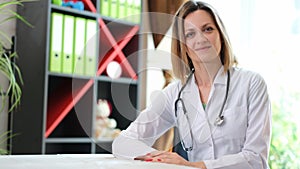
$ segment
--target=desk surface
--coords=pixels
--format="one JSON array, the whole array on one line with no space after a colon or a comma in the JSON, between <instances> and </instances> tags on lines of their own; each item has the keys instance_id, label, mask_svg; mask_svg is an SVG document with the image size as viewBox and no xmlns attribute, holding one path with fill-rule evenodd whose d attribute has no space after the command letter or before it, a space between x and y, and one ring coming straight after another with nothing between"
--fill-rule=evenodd
<instances>
[{"instance_id":1,"label":"desk surface","mask_svg":"<svg viewBox=\"0 0 300 169\"><path fill-rule=\"evenodd\" d=\"M121 169L119 168L126 169L186 169L191 169L193 168L183 166L167 164L159 163L147 162L132 160L128 160L118 159L109 154L85 154L83 155L65 154L63 155L8 155L0 156L0 168L3 169Z\"/></svg>"}]
</instances>

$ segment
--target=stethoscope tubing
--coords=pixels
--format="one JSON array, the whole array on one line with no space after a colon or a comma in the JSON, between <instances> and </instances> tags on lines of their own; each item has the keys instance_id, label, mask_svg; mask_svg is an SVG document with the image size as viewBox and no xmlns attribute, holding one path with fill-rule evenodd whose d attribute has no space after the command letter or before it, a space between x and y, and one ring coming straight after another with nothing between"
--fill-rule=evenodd
<instances>
[{"instance_id":1,"label":"stethoscope tubing","mask_svg":"<svg viewBox=\"0 0 300 169\"><path fill-rule=\"evenodd\" d=\"M228 69L227 74L227 78L226 91L222 106L214 124L217 126L221 126L224 122L224 118L223 113L224 108L227 101L229 91L230 83L230 72ZM175 117L178 118L177 109L178 111L177 105L179 101L181 101L183 105L184 113L187 117L188 118L186 109L184 105L183 99L181 98L181 94L190 80L192 76L193 75L195 70L193 69L192 69L188 76L186 81L184 85L183 85L179 91L178 96L175 102ZM181 137L181 142L182 146L185 151L190 151L194 148L193 147L189 147L189 148L184 147L184 144L182 139ZM193 138L192 130L191 132L190 130L191 134L191 138ZM190 128L191 131L191 124L188 124ZM189 120L188 123L190 123Z\"/></svg>"}]
</instances>

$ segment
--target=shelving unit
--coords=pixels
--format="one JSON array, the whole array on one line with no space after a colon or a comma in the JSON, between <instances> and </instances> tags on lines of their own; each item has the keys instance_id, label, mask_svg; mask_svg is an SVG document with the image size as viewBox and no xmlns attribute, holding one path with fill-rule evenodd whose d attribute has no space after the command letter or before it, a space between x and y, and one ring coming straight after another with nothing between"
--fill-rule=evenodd
<instances>
[{"instance_id":1,"label":"shelving unit","mask_svg":"<svg viewBox=\"0 0 300 169\"><path fill-rule=\"evenodd\" d=\"M30 29L20 22L17 23L17 28L18 46L17 50L20 57L17 64L19 65L23 75L24 81L22 101L20 109L13 114L12 123L12 127L13 133L18 135L12 138L11 154L52 154L75 153L106 153L111 151L111 141L107 140L96 140L94 132L96 103L98 99L105 99L112 103L112 113L109 118L114 118L117 122L117 128L124 129L136 118L139 108L140 76L136 75L140 68L143 60L138 51L141 49L142 38L138 33L140 30L140 24L130 22L101 16L99 13L100 7L100 0L82 0L85 4L85 11L81 11L51 4L51 0L47 1L40 1L25 3L23 7L18 7L18 12L36 27ZM93 75L83 75L59 73L49 71L50 54L51 22L51 13L54 12L97 21L99 30L97 33L97 56L96 71ZM106 66L112 61L118 61L122 68L122 76L117 79L112 79L107 76L105 72Z\"/></svg>"}]
</instances>

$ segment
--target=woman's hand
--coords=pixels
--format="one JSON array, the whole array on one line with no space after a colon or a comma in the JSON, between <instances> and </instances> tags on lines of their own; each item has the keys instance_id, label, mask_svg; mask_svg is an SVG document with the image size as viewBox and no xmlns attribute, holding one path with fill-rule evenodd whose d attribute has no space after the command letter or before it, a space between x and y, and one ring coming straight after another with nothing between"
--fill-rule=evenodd
<instances>
[{"instance_id":1,"label":"woman's hand","mask_svg":"<svg viewBox=\"0 0 300 169\"><path fill-rule=\"evenodd\" d=\"M156 151L152 152L142 156L136 157L135 160L149 161L154 162L160 162L164 163L182 165L194 167L198 167L202 169L206 169L205 165L202 161L200 162L190 162L186 160L176 153L172 152L160 151Z\"/></svg>"},{"instance_id":2,"label":"woman's hand","mask_svg":"<svg viewBox=\"0 0 300 169\"><path fill-rule=\"evenodd\" d=\"M184 165L188 165L188 161L187 161L176 153L163 151L155 151L153 152L152 152L142 156L136 157L135 160L149 161L156 162L168 163L173 164Z\"/></svg>"}]
</instances>

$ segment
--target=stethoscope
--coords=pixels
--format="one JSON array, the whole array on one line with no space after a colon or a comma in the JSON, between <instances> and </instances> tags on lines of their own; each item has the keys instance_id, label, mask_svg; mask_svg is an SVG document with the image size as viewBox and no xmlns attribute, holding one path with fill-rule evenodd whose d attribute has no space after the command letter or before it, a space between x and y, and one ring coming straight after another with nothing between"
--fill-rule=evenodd
<instances>
[{"instance_id":1,"label":"stethoscope","mask_svg":"<svg viewBox=\"0 0 300 169\"><path fill-rule=\"evenodd\" d=\"M182 146L185 151L191 151L193 148L193 135L191 131L191 124L187 115L187 111L183 100L181 97L181 94L182 92L185 88L187 84L190 80L195 71L196 70L192 69L187 78L186 82L181 88L178 94L177 100L175 102L175 116L177 120L177 124L179 124L179 121L177 117L179 115L177 114L178 108L178 104L181 103L183 111L184 114L187 119L187 120L192 141L192 145L190 147L186 147L184 143L182 138L180 138ZM223 103L217 118L216 119L214 123L215 126L221 126L224 122L223 110L227 100L229 90L230 82L230 73L228 69L227 73L227 77L226 92L223 102ZM178 135L181 137L181 134Z\"/></svg>"}]
</instances>

